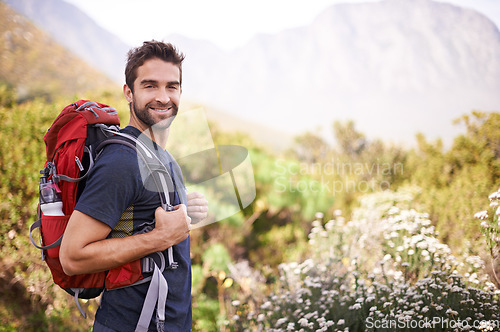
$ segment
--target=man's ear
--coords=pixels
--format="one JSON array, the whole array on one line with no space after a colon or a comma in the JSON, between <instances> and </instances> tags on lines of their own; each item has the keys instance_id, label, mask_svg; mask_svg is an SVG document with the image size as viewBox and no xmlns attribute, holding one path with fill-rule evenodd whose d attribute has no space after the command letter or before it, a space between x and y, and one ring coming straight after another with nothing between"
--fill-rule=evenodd
<instances>
[{"instance_id":1,"label":"man's ear","mask_svg":"<svg viewBox=\"0 0 500 332\"><path fill-rule=\"evenodd\" d=\"M126 83L123 87L123 92L126 99L130 104L133 100L133 93L131 89L129 88L127 84Z\"/></svg>"}]
</instances>

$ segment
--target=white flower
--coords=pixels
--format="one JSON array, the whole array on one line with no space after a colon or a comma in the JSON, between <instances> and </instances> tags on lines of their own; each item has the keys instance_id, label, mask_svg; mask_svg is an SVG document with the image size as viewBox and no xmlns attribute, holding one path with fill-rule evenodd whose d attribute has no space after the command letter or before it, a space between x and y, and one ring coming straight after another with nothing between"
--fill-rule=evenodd
<instances>
[{"instance_id":1,"label":"white flower","mask_svg":"<svg viewBox=\"0 0 500 332\"><path fill-rule=\"evenodd\" d=\"M287 322L287 318L285 317L286 318L281 318L277 320L276 325L277 326L279 326Z\"/></svg>"},{"instance_id":2,"label":"white flower","mask_svg":"<svg viewBox=\"0 0 500 332\"><path fill-rule=\"evenodd\" d=\"M458 312L453 310L451 308L447 310L446 313L447 315L456 316L458 315Z\"/></svg>"},{"instance_id":3,"label":"white flower","mask_svg":"<svg viewBox=\"0 0 500 332\"><path fill-rule=\"evenodd\" d=\"M488 214L486 210L485 211L481 211L476 213L474 216L474 218L482 220L484 220L488 218Z\"/></svg>"},{"instance_id":4,"label":"white flower","mask_svg":"<svg viewBox=\"0 0 500 332\"><path fill-rule=\"evenodd\" d=\"M344 325L345 323L344 319L339 319L339 322L338 320L337 325Z\"/></svg>"},{"instance_id":5,"label":"white flower","mask_svg":"<svg viewBox=\"0 0 500 332\"><path fill-rule=\"evenodd\" d=\"M298 322L299 325L303 327L307 327L308 325L308 320L305 318L301 318Z\"/></svg>"},{"instance_id":6,"label":"white flower","mask_svg":"<svg viewBox=\"0 0 500 332\"><path fill-rule=\"evenodd\" d=\"M361 304L359 303L355 303L352 307L351 306L352 310L357 310L361 309Z\"/></svg>"},{"instance_id":7,"label":"white flower","mask_svg":"<svg viewBox=\"0 0 500 332\"><path fill-rule=\"evenodd\" d=\"M491 201L500 199L500 188L499 191L493 193L489 195L489 200Z\"/></svg>"},{"instance_id":8,"label":"white flower","mask_svg":"<svg viewBox=\"0 0 500 332\"><path fill-rule=\"evenodd\" d=\"M272 303L269 301L265 302L261 307L261 309L265 310L267 309L271 309L272 307Z\"/></svg>"}]
</instances>

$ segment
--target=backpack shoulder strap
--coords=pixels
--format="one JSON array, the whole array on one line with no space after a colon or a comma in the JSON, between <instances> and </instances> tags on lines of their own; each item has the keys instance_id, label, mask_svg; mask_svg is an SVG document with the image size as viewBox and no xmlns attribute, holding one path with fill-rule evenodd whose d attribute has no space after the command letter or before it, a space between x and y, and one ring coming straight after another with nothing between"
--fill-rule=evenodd
<instances>
[{"instance_id":1,"label":"backpack shoulder strap","mask_svg":"<svg viewBox=\"0 0 500 332\"><path fill-rule=\"evenodd\" d=\"M170 203L168 183L174 183L168 169L153 151L138 139L135 136L120 132L113 132L114 135L105 139L97 146L95 150L98 158L104 147L110 144L121 144L129 147L136 151L138 156L141 158L148 170L149 174L151 174L158 192L160 196L160 200L163 208L167 211L174 210Z\"/></svg>"}]
</instances>

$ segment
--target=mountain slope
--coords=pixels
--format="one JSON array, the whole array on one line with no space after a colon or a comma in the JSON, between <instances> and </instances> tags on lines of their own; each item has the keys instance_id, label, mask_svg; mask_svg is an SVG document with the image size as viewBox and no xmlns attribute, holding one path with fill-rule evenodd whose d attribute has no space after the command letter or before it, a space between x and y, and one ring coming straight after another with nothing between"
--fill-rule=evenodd
<instances>
[{"instance_id":1,"label":"mountain slope","mask_svg":"<svg viewBox=\"0 0 500 332\"><path fill-rule=\"evenodd\" d=\"M88 63L101 71L120 84L124 82L123 72L126 56L129 46L114 35L100 27L87 15L73 5L60 0L1 0L8 4L18 12L31 20L39 27L49 34L60 44L70 50Z\"/></svg>"},{"instance_id":2,"label":"mountain slope","mask_svg":"<svg viewBox=\"0 0 500 332\"><path fill-rule=\"evenodd\" d=\"M104 75L86 64L55 42L46 34L37 29L26 19L4 3L0 1L0 15L2 19L0 23L0 58L2 62L0 69L0 82L9 85L15 89L19 98L23 99L38 96L73 95L79 92L84 92L88 90L114 88L114 83Z\"/></svg>"},{"instance_id":3,"label":"mountain slope","mask_svg":"<svg viewBox=\"0 0 500 332\"><path fill-rule=\"evenodd\" d=\"M326 9L311 25L286 30L274 35L258 35L245 46L230 52L214 49L213 45L202 44L177 35L166 38L180 45L187 55L185 67L185 91L201 102L209 104L251 120L265 122L277 128L295 133L320 126L328 130L334 120L353 119L361 131L369 135L397 141L411 141L417 131L432 137L452 138L459 129L453 127L452 120L474 109L489 111L500 109L500 33L491 21L477 12L447 4L428 0L388 0L373 3L339 4Z\"/></svg>"}]
</instances>

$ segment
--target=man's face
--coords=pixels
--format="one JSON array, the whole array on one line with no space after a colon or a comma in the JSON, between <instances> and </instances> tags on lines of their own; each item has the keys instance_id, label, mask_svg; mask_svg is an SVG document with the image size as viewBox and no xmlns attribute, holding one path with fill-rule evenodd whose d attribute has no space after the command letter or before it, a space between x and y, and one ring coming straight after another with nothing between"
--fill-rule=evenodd
<instances>
[{"instance_id":1,"label":"man's face","mask_svg":"<svg viewBox=\"0 0 500 332\"><path fill-rule=\"evenodd\" d=\"M130 124L135 127L143 131L148 128L153 126L164 129L168 128L174 117L178 111L178 107L182 90L180 84L180 71L178 67L172 63L161 60L157 58L147 60L142 66L137 68L137 77L134 83L134 93L129 87L125 85L124 90L125 97L131 106L131 115Z\"/></svg>"}]
</instances>

